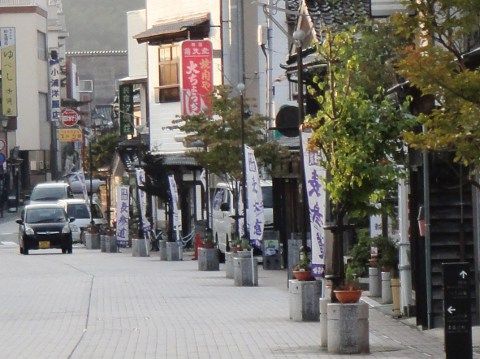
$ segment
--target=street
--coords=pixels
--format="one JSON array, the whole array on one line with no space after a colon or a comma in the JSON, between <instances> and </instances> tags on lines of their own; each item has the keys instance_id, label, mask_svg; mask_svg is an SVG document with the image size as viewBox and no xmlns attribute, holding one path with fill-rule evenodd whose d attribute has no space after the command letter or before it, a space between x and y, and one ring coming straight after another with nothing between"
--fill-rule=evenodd
<instances>
[{"instance_id":1,"label":"street","mask_svg":"<svg viewBox=\"0 0 480 359\"><path fill-rule=\"evenodd\" d=\"M336 357L320 347L319 322L291 322L288 317L288 292L286 288L286 273L282 271L264 271L259 268L259 287L233 287L233 281L225 278L225 272L198 272L196 262L187 258L180 262L162 262L155 254L148 258L132 257L128 250L117 254L109 254L75 247L72 255L61 255L59 250L34 251L28 256L19 255L16 244L14 216L10 215L0 223L0 330L2 358L285 358L305 358ZM390 318L375 309L370 309L370 331L371 357L386 358L443 358L443 345L440 339Z\"/></svg>"}]
</instances>

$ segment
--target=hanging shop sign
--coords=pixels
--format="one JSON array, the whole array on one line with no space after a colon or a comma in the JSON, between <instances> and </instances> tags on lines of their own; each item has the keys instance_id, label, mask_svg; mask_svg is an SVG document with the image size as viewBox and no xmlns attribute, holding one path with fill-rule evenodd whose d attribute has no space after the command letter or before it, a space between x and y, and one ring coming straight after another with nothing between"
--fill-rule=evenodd
<instances>
[{"instance_id":1,"label":"hanging shop sign","mask_svg":"<svg viewBox=\"0 0 480 359\"><path fill-rule=\"evenodd\" d=\"M211 109L211 101L210 97L213 90L213 65L212 67L213 58L212 43L208 40L187 40L182 43L181 49L182 67L182 115L197 115L201 113L209 113Z\"/></svg>"},{"instance_id":2,"label":"hanging shop sign","mask_svg":"<svg viewBox=\"0 0 480 359\"><path fill-rule=\"evenodd\" d=\"M53 120L56 124L60 120L61 102L61 88L60 73L61 75L60 65L58 57L52 58L50 55L49 62L49 71L50 93L50 105L51 109L50 116L52 122Z\"/></svg>"},{"instance_id":3,"label":"hanging shop sign","mask_svg":"<svg viewBox=\"0 0 480 359\"><path fill-rule=\"evenodd\" d=\"M249 231L250 241L258 247L260 247L264 229L264 224L265 220L264 215L263 198L259 175L258 168L253 149L245 145L246 182L247 188L247 218Z\"/></svg>"},{"instance_id":4,"label":"hanging shop sign","mask_svg":"<svg viewBox=\"0 0 480 359\"><path fill-rule=\"evenodd\" d=\"M66 108L62 110L61 115L61 121L63 125L63 126L70 127L75 126L78 122L80 118L79 114L74 110L72 109Z\"/></svg>"},{"instance_id":5,"label":"hanging shop sign","mask_svg":"<svg viewBox=\"0 0 480 359\"><path fill-rule=\"evenodd\" d=\"M123 137L129 134L133 134L134 127L133 124L133 112L134 108L133 95L133 84L123 84L119 86L119 103L120 133Z\"/></svg>"},{"instance_id":6,"label":"hanging shop sign","mask_svg":"<svg viewBox=\"0 0 480 359\"><path fill-rule=\"evenodd\" d=\"M57 139L61 142L81 142L83 137L82 138L82 133L81 129L73 128L68 128L64 129L57 129Z\"/></svg>"}]
</instances>

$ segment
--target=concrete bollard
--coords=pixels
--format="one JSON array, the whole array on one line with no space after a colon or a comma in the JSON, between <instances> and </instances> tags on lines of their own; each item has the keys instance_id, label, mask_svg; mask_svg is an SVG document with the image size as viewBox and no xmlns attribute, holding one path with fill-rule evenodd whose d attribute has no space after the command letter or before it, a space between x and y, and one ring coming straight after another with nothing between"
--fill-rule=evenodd
<instances>
[{"instance_id":1,"label":"concrete bollard","mask_svg":"<svg viewBox=\"0 0 480 359\"><path fill-rule=\"evenodd\" d=\"M100 237L98 233L93 233L85 232L84 237L85 235L85 240L86 248L94 250L95 249L100 249Z\"/></svg>"},{"instance_id":2,"label":"concrete bollard","mask_svg":"<svg viewBox=\"0 0 480 359\"><path fill-rule=\"evenodd\" d=\"M166 253L167 261L178 261L183 260L183 249L179 243L177 242L167 242L166 245Z\"/></svg>"},{"instance_id":3,"label":"concrete bollard","mask_svg":"<svg viewBox=\"0 0 480 359\"><path fill-rule=\"evenodd\" d=\"M381 281L382 279L381 290L382 294L381 296L382 304L388 304L392 303L392 299L391 280L391 273L389 272L381 272Z\"/></svg>"},{"instance_id":4,"label":"concrete bollard","mask_svg":"<svg viewBox=\"0 0 480 359\"><path fill-rule=\"evenodd\" d=\"M219 265L218 250L215 248L198 248L198 271L219 271Z\"/></svg>"},{"instance_id":5,"label":"concrete bollard","mask_svg":"<svg viewBox=\"0 0 480 359\"><path fill-rule=\"evenodd\" d=\"M251 257L241 257L233 256L234 280L234 286L258 286L258 266L257 259L253 258L253 264Z\"/></svg>"},{"instance_id":6,"label":"concrete bollard","mask_svg":"<svg viewBox=\"0 0 480 359\"><path fill-rule=\"evenodd\" d=\"M106 251L109 253L116 253L118 252L117 239L115 235L108 235L110 236L105 236L107 237L106 246Z\"/></svg>"},{"instance_id":7,"label":"concrete bollard","mask_svg":"<svg viewBox=\"0 0 480 359\"><path fill-rule=\"evenodd\" d=\"M317 281L307 281L289 280L289 316L292 321L319 321L319 300L321 293L321 282Z\"/></svg>"},{"instance_id":8,"label":"concrete bollard","mask_svg":"<svg viewBox=\"0 0 480 359\"><path fill-rule=\"evenodd\" d=\"M323 297L325 298L320 298L319 302L320 312L320 341L321 347L327 348L328 338L328 322L327 309L327 305L331 302L330 297Z\"/></svg>"},{"instance_id":9,"label":"concrete bollard","mask_svg":"<svg viewBox=\"0 0 480 359\"><path fill-rule=\"evenodd\" d=\"M101 252L106 253L107 251L107 235L102 234L101 236L100 234L100 248Z\"/></svg>"},{"instance_id":10,"label":"concrete bollard","mask_svg":"<svg viewBox=\"0 0 480 359\"><path fill-rule=\"evenodd\" d=\"M146 240L144 238L141 238L137 239L132 239L132 256L135 257L145 257L149 256Z\"/></svg>"},{"instance_id":11,"label":"concrete bollard","mask_svg":"<svg viewBox=\"0 0 480 359\"><path fill-rule=\"evenodd\" d=\"M159 243L159 256L161 261L166 261L167 259L167 252L166 247L167 241L165 240L160 240Z\"/></svg>"},{"instance_id":12,"label":"concrete bollard","mask_svg":"<svg viewBox=\"0 0 480 359\"><path fill-rule=\"evenodd\" d=\"M374 297L380 297L381 295L381 283L380 272L379 268L375 267L369 267L369 296Z\"/></svg>"},{"instance_id":13,"label":"concrete bollard","mask_svg":"<svg viewBox=\"0 0 480 359\"><path fill-rule=\"evenodd\" d=\"M234 278L233 265L233 257L234 253L232 252L226 252L225 255L225 264L226 278L232 279Z\"/></svg>"},{"instance_id":14,"label":"concrete bollard","mask_svg":"<svg viewBox=\"0 0 480 359\"><path fill-rule=\"evenodd\" d=\"M344 354L348 354L369 353L369 340L368 305L362 302L360 303L347 304L335 303L331 303L327 304L328 328L327 348L329 353Z\"/></svg>"}]
</instances>

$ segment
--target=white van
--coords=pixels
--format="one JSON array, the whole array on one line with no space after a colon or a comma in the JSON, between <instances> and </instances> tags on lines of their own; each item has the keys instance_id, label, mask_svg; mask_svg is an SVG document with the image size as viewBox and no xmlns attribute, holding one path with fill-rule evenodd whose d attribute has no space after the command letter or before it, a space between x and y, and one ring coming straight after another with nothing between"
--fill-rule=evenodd
<instances>
[{"instance_id":1,"label":"white van","mask_svg":"<svg viewBox=\"0 0 480 359\"><path fill-rule=\"evenodd\" d=\"M224 254L226 250L226 241L232 239L232 233L235 234L235 222L234 218L235 214L235 207L232 190L227 183L221 182L217 184L212 201L212 229L214 237L218 243L219 248ZM261 180L260 182L262 190L265 222L265 229L273 229L273 202L272 181L266 180ZM243 206L240 188L239 213L241 216L243 212Z\"/></svg>"}]
</instances>

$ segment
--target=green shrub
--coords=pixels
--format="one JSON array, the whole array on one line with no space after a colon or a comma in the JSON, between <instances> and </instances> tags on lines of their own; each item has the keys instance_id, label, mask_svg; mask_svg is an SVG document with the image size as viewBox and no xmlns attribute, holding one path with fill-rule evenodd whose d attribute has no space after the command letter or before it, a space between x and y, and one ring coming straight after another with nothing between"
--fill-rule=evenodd
<instances>
[{"instance_id":1,"label":"green shrub","mask_svg":"<svg viewBox=\"0 0 480 359\"><path fill-rule=\"evenodd\" d=\"M361 229L357 231L358 242L352 247L349 253L351 259L348 264L349 270L355 274L357 278L360 277L368 275L368 267L370 256L370 252L372 244L372 240L369 235L367 229Z\"/></svg>"}]
</instances>

